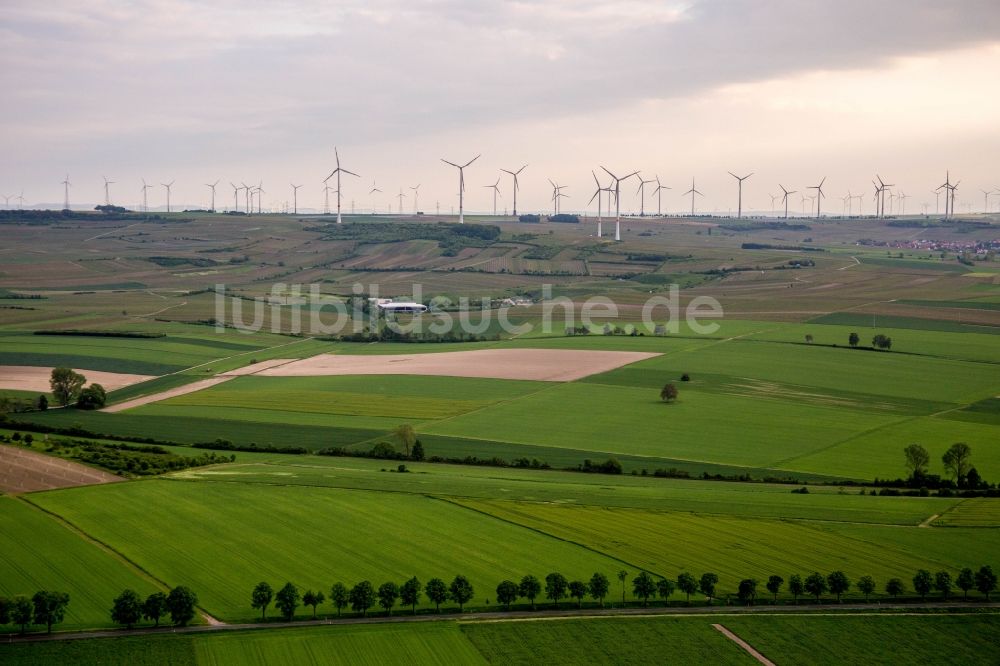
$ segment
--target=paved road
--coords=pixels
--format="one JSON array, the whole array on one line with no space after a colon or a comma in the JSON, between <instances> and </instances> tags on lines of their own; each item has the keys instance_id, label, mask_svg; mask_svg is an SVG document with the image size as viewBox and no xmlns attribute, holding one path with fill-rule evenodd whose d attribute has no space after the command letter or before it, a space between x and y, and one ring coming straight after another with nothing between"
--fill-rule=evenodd
<instances>
[{"instance_id":1,"label":"paved road","mask_svg":"<svg viewBox=\"0 0 1000 666\"><path fill-rule=\"evenodd\" d=\"M852 615L865 615L885 611L921 615L931 611L980 611L984 609L1000 610L1000 603L930 602L929 603L889 604L882 603L812 604L768 606L683 606L616 609L612 608L579 610L571 608L530 611L499 611L408 615L406 611L398 611L399 615L361 618L361 617L283 622L201 625L182 627L139 628L131 630L115 629L45 634L9 635L0 640L10 643L62 640L72 640L160 634L189 634L228 631L270 629L327 625L343 625L451 621L524 621L566 618L586 618L628 616L634 617L685 616L716 616L754 614L803 614L814 613Z\"/></svg>"}]
</instances>

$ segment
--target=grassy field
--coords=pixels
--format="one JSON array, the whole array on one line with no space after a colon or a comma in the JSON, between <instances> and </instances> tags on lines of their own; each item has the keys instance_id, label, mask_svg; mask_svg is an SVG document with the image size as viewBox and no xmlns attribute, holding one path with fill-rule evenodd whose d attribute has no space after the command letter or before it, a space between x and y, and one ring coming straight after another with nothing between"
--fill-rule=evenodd
<instances>
[{"instance_id":1,"label":"grassy field","mask_svg":"<svg viewBox=\"0 0 1000 666\"><path fill-rule=\"evenodd\" d=\"M0 595L9 598L21 594L29 597L42 588L68 592L71 600L65 620L58 628L66 629L110 626L108 611L112 599L124 588L129 587L144 595L157 590L157 586L100 546L88 541L56 519L23 501L0 496ZM2 625L0 632L14 631L10 625Z\"/></svg>"},{"instance_id":2,"label":"grassy field","mask_svg":"<svg viewBox=\"0 0 1000 666\"><path fill-rule=\"evenodd\" d=\"M481 606L494 595L495 586L502 578L532 572L543 576L550 567L558 566L569 576L588 578L595 571L615 572L620 563L566 542L436 499L403 494L242 484L149 480L134 483L66 490L32 495L31 501L66 518L69 522L123 554L161 580L186 584L197 592L204 609L227 620L253 619L255 613L249 606L249 592L260 579L279 586L289 579L304 589L328 589L336 580L352 584L369 578L376 586L387 579L402 582L414 574L424 580L436 576L449 580L460 573L469 577L477 591L472 605ZM155 521L151 521L149 507L160 507Z\"/></svg>"},{"instance_id":3,"label":"grassy field","mask_svg":"<svg viewBox=\"0 0 1000 666\"><path fill-rule=\"evenodd\" d=\"M465 500L460 503L513 523L580 544L670 579L685 570L699 576L707 570L720 576L719 590L724 594L735 594L739 580L750 577L762 580L775 573L787 579L790 574L844 570L853 580L868 574L883 582L894 576L907 580L919 568L956 571L966 566L975 568L994 561L1000 542L1000 530L927 529L718 516L599 507L577 507L497 500ZM928 539L927 550L917 545Z\"/></svg>"},{"instance_id":4,"label":"grassy field","mask_svg":"<svg viewBox=\"0 0 1000 666\"><path fill-rule=\"evenodd\" d=\"M939 616L909 617L887 615L872 617L778 617L756 618L736 617L723 619L725 626L777 663L790 663L808 665L836 665L848 663L881 664L976 664L993 663L1000 647L1000 616L994 615L951 617Z\"/></svg>"},{"instance_id":5,"label":"grassy field","mask_svg":"<svg viewBox=\"0 0 1000 666\"><path fill-rule=\"evenodd\" d=\"M469 642L454 621L400 626L387 625L320 627L252 632L248 631L193 635L163 635L12 645L0 645L0 658L6 664L25 666L37 664L72 663L82 666L108 663L136 665L219 666L251 664L368 664L407 663L435 665L486 663L474 645Z\"/></svg>"},{"instance_id":6,"label":"grassy field","mask_svg":"<svg viewBox=\"0 0 1000 666\"><path fill-rule=\"evenodd\" d=\"M587 620L556 620L541 622L512 622L464 623L461 630L490 663L515 665L543 663L553 665L591 663L644 664L655 663L700 663L747 665L757 662L717 631L705 619L673 618L603 618Z\"/></svg>"}]
</instances>

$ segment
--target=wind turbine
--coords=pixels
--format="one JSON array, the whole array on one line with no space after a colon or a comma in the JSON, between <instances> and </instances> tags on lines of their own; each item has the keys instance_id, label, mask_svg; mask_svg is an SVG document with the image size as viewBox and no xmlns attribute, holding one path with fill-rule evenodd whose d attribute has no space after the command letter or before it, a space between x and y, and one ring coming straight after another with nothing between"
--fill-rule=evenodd
<instances>
[{"instance_id":1,"label":"wind turbine","mask_svg":"<svg viewBox=\"0 0 1000 666\"><path fill-rule=\"evenodd\" d=\"M346 173L358 177L360 176L357 174L342 168L339 161L339 154L337 149L335 146L335 151L336 167L331 174L324 179L324 185L333 175L337 175L337 184L336 188L337 200L337 223L342 224L341 209L341 189L340 173Z\"/></svg>"},{"instance_id":2,"label":"wind turbine","mask_svg":"<svg viewBox=\"0 0 1000 666\"><path fill-rule=\"evenodd\" d=\"M656 176L655 181L657 185L653 192L658 198L658 210L657 217L662 217L662 190L668 190L672 188L662 185L658 176Z\"/></svg>"},{"instance_id":3,"label":"wind turbine","mask_svg":"<svg viewBox=\"0 0 1000 666\"><path fill-rule=\"evenodd\" d=\"M637 193L640 197L640 217L644 217L644 202L645 198L644 193L644 185L653 183L657 181L653 180L643 180L640 176L640 184Z\"/></svg>"},{"instance_id":4,"label":"wind turbine","mask_svg":"<svg viewBox=\"0 0 1000 666\"><path fill-rule=\"evenodd\" d=\"M747 179L753 175L753 172L742 177L737 176L731 172L727 172L736 179L737 179L739 187L738 192L738 219L742 217L742 187L743 181Z\"/></svg>"},{"instance_id":5,"label":"wind turbine","mask_svg":"<svg viewBox=\"0 0 1000 666\"><path fill-rule=\"evenodd\" d=\"M609 174L614 181L614 190L616 214L615 241L621 241L620 224L620 188L621 182L637 175L640 171L634 171L625 176L619 178L611 172L605 166L600 166L604 171Z\"/></svg>"},{"instance_id":6,"label":"wind turbine","mask_svg":"<svg viewBox=\"0 0 1000 666\"><path fill-rule=\"evenodd\" d=\"M691 216L694 216L695 199L695 195L704 196L702 193L695 188L695 181L692 177L692 185L690 189L681 196L691 195Z\"/></svg>"},{"instance_id":7,"label":"wind turbine","mask_svg":"<svg viewBox=\"0 0 1000 666\"><path fill-rule=\"evenodd\" d=\"M398 195L397 196L399 200L399 214L402 215L402 201L405 196L406 196L403 192L402 187L400 187L400 190Z\"/></svg>"},{"instance_id":8,"label":"wind turbine","mask_svg":"<svg viewBox=\"0 0 1000 666\"><path fill-rule=\"evenodd\" d=\"M551 201L553 202L553 215L559 215L559 198L566 196L561 193L561 190L567 186L561 186L549 179L548 179L553 189Z\"/></svg>"},{"instance_id":9,"label":"wind turbine","mask_svg":"<svg viewBox=\"0 0 1000 666\"><path fill-rule=\"evenodd\" d=\"M155 187L147 184L143 177L142 180L143 185L141 189L143 198L143 208L144 212L149 212L148 203L147 190Z\"/></svg>"},{"instance_id":10,"label":"wind turbine","mask_svg":"<svg viewBox=\"0 0 1000 666\"><path fill-rule=\"evenodd\" d=\"M102 176L105 182L104 186L105 194L105 206L111 206L110 202L109 185L115 183L115 181L109 181L106 177Z\"/></svg>"},{"instance_id":11,"label":"wind turbine","mask_svg":"<svg viewBox=\"0 0 1000 666\"><path fill-rule=\"evenodd\" d=\"M238 202L238 193L241 188L238 187L230 181L230 184L234 191L234 211L239 213Z\"/></svg>"},{"instance_id":12,"label":"wind turbine","mask_svg":"<svg viewBox=\"0 0 1000 666\"><path fill-rule=\"evenodd\" d=\"M418 199L420 183L416 186L412 186L408 189L414 190L414 214L418 214Z\"/></svg>"},{"instance_id":13,"label":"wind turbine","mask_svg":"<svg viewBox=\"0 0 1000 666\"><path fill-rule=\"evenodd\" d=\"M510 174L513 180L513 214L516 218L517 214L517 193L519 188L518 181L518 176L528 165L526 164L516 171L501 169L501 171Z\"/></svg>"},{"instance_id":14,"label":"wind turbine","mask_svg":"<svg viewBox=\"0 0 1000 666\"><path fill-rule=\"evenodd\" d=\"M381 189L377 188L376 183L373 177L373 186L369 193L372 198L372 215L376 214L375 199L374 195L377 193L384 193Z\"/></svg>"},{"instance_id":15,"label":"wind turbine","mask_svg":"<svg viewBox=\"0 0 1000 666\"><path fill-rule=\"evenodd\" d=\"M71 185L68 174L67 174L65 179L62 183L64 186L64 210L70 210L69 192L69 188Z\"/></svg>"},{"instance_id":16,"label":"wind turbine","mask_svg":"<svg viewBox=\"0 0 1000 666\"><path fill-rule=\"evenodd\" d=\"M817 186L808 186L807 189L816 189L817 191L816 199L817 203L817 211L816 216L818 220L820 218L821 200L825 195L822 190L822 187L825 182L825 176Z\"/></svg>"},{"instance_id":17,"label":"wind turbine","mask_svg":"<svg viewBox=\"0 0 1000 666\"><path fill-rule=\"evenodd\" d=\"M241 181L242 188L244 191L245 196L246 214L248 215L252 215L253 211L251 203L251 193L250 195L251 188L245 183Z\"/></svg>"},{"instance_id":18,"label":"wind turbine","mask_svg":"<svg viewBox=\"0 0 1000 666\"><path fill-rule=\"evenodd\" d=\"M442 159L440 160L458 169L459 173L459 223L464 225L464 191L465 187L464 182L464 169L469 166L478 159L482 155L478 155L461 166L452 162Z\"/></svg>"},{"instance_id":19,"label":"wind turbine","mask_svg":"<svg viewBox=\"0 0 1000 666\"><path fill-rule=\"evenodd\" d=\"M166 193L167 213L171 212L170 202L171 188L175 181L172 181L168 184L162 183L160 184L166 188Z\"/></svg>"},{"instance_id":20,"label":"wind turbine","mask_svg":"<svg viewBox=\"0 0 1000 666\"><path fill-rule=\"evenodd\" d=\"M898 199L900 203L900 207L899 214L901 215L905 215L905 201L909 196L904 193L901 190L898 196Z\"/></svg>"},{"instance_id":21,"label":"wind turbine","mask_svg":"<svg viewBox=\"0 0 1000 666\"><path fill-rule=\"evenodd\" d=\"M771 199L771 201L770 210L772 214L772 216L775 210L775 200L781 197L779 196L781 195L776 195L768 193Z\"/></svg>"},{"instance_id":22,"label":"wind turbine","mask_svg":"<svg viewBox=\"0 0 1000 666\"><path fill-rule=\"evenodd\" d=\"M984 196L984 213L989 213L988 202L989 196L995 192L980 189Z\"/></svg>"},{"instance_id":23,"label":"wind turbine","mask_svg":"<svg viewBox=\"0 0 1000 666\"><path fill-rule=\"evenodd\" d=\"M293 190L293 214L297 215L297 190L303 185L297 185L289 183Z\"/></svg>"},{"instance_id":24,"label":"wind turbine","mask_svg":"<svg viewBox=\"0 0 1000 666\"><path fill-rule=\"evenodd\" d=\"M788 217L788 199L789 195L798 192L796 191L790 191L786 189L783 185L779 184L779 186L783 192L782 200L784 205L784 216L786 220Z\"/></svg>"},{"instance_id":25,"label":"wind turbine","mask_svg":"<svg viewBox=\"0 0 1000 666\"><path fill-rule=\"evenodd\" d=\"M324 183L324 214L329 214L330 210L329 201L329 192L334 189L330 186Z\"/></svg>"},{"instance_id":26,"label":"wind turbine","mask_svg":"<svg viewBox=\"0 0 1000 666\"><path fill-rule=\"evenodd\" d=\"M954 215L955 213L955 204L956 192L959 185L961 181L959 180L954 184L950 186L951 194L951 214Z\"/></svg>"},{"instance_id":27,"label":"wind turbine","mask_svg":"<svg viewBox=\"0 0 1000 666\"><path fill-rule=\"evenodd\" d=\"M10 199L15 197L15 195L2 195L5 200L5 209L9 209L9 201Z\"/></svg>"},{"instance_id":28,"label":"wind turbine","mask_svg":"<svg viewBox=\"0 0 1000 666\"><path fill-rule=\"evenodd\" d=\"M498 186L500 181L500 176L499 175L496 183L492 185L488 185L482 186L493 190L493 215L496 216L497 214L497 197L500 196L500 191Z\"/></svg>"},{"instance_id":29,"label":"wind turbine","mask_svg":"<svg viewBox=\"0 0 1000 666\"><path fill-rule=\"evenodd\" d=\"M24 199L23 194L23 188L17 198L19 203L18 207L20 211L23 207L23 203Z\"/></svg>"},{"instance_id":30,"label":"wind turbine","mask_svg":"<svg viewBox=\"0 0 1000 666\"><path fill-rule=\"evenodd\" d=\"M863 214L863 195L857 195L853 198L856 198L858 200L859 204L859 214L858 212L859 217L864 215Z\"/></svg>"},{"instance_id":31,"label":"wind turbine","mask_svg":"<svg viewBox=\"0 0 1000 666\"><path fill-rule=\"evenodd\" d=\"M262 189L262 180L259 185L255 188L254 188L257 195L258 205L258 214L262 214L262 194L266 192Z\"/></svg>"},{"instance_id":32,"label":"wind turbine","mask_svg":"<svg viewBox=\"0 0 1000 666\"><path fill-rule=\"evenodd\" d=\"M209 184L204 184L211 189L211 207L210 209L213 213L215 210L215 199L216 191L215 189L219 181L218 179L215 183Z\"/></svg>"}]
</instances>

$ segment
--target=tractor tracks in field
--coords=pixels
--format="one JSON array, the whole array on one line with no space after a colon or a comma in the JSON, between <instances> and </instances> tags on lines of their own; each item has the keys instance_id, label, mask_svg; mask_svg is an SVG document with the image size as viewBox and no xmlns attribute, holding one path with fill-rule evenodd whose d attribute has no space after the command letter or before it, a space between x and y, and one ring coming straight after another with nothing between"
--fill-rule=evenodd
<instances>
[{"instance_id":1,"label":"tractor tracks in field","mask_svg":"<svg viewBox=\"0 0 1000 666\"><path fill-rule=\"evenodd\" d=\"M128 557L108 544L95 537L70 521L66 518L33 502L30 498L22 495L13 498L39 511L73 534L104 552L142 578L153 584L159 590L167 593L170 589L170 585L156 576ZM224 626L225 623L213 617L203 609L199 608L199 612L209 626Z\"/></svg>"}]
</instances>

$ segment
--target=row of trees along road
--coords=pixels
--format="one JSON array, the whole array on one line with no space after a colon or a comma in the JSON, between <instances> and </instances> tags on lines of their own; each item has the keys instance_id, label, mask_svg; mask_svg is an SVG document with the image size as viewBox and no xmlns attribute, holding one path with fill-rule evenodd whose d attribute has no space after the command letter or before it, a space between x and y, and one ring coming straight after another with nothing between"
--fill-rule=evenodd
<instances>
[{"instance_id":1,"label":"row of trees along road","mask_svg":"<svg viewBox=\"0 0 1000 666\"><path fill-rule=\"evenodd\" d=\"M0 626L8 624L19 626L22 634L26 632L28 625L45 625L48 633L52 632L52 626L63 621L70 599L68 593L63 592L42 590L37 592L30 598L23 595L15 596L12 600L0 596Z\"/></svg>"}]
</instances>

